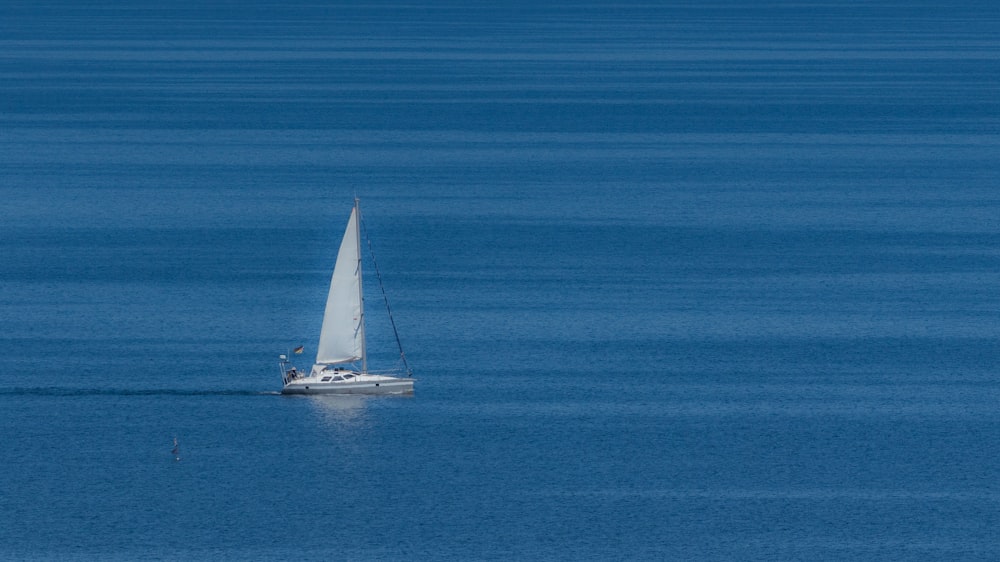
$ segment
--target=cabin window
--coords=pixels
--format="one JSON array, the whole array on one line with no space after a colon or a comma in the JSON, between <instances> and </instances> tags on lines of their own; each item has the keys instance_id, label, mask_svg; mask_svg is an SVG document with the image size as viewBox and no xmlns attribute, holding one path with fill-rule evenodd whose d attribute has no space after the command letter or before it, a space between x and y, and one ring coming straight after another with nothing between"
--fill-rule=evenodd
<instances>
[{"instance_id":1,"label":"cabin window","mask_svg":"<svg viewBox=\"0 0 1000 562\"><path fill-rule=\"evenodd\" d=\"M326 376L321 379L321 382L326 382L330 381L331 377L330 376Z\"/></svg>"},{"instance_id":2,"label":"cabin window","mask_svg":"<svg viewBox=\"0 0 1000 562\"><path fill-rule=\"evenodd\" d=\"M339 375L335 376L333 378L334 381L338 381L343 380L343 377Z\"/></svg>"},{"instance_id":3,"label":"cabin window","mask_svg":"<svg viewBox=\"0 0 1000 562\"><path fill-rule=\"evenodd\" d=\"M345 379L349 379L354 377L354 375L352 374L347 374L342 377Z\"/></svg>"}]
</instances>

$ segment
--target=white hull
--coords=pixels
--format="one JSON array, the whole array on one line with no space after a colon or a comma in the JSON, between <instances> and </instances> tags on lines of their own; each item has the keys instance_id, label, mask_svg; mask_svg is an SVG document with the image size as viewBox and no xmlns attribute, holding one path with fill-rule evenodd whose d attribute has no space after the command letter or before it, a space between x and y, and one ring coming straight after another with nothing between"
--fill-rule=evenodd
<instances>
[{"instance_id":1,"label":"white hull","mask_svg":"<svg viewBox=\"0 0 1000 562\"><path fill-rule=\"evenodd\" d=\"M351 380L345 381L325 381L321 379L331 377L307 377L294 379L286 384L282 390L282 394L305 394L309 395L320 394L413 394L414 378L399 378L380 375L362 374L356 374Z\"/></svg>"}]
</instances>

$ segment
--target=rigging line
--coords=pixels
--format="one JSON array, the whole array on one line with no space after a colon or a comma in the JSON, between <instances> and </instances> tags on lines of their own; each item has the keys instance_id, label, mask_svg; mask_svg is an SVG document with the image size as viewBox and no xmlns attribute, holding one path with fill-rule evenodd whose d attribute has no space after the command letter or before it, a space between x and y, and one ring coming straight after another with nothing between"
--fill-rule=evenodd
<instances>
[{"instance_id":1,"label":"rigging line","mask_svg":"<svg viewBox=\"0 0 1000 562\"><path fill-rule=\"evenodd\" d=\"M370 238L368 235L366 223L361 219L360 212L358 219L363 231L364 237L367 244L381 292L387 311L388 317L390 321L399 350L401 359L405 368L408 377L412 377L412 371L409 366L405 356L391 310L388 298L384 288L380 270L374 255Z\"/></svg>"}]
</instances>

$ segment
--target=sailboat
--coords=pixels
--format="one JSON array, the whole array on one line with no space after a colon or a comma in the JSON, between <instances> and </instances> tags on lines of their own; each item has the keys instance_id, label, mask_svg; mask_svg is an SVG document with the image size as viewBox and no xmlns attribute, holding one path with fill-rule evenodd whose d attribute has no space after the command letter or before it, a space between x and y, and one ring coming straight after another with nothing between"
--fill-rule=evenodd
<instances>
[{"instance_id":1,"label":"sailboat","mask_svg":"<svg viewBox=\"0 0 1000 562\"><path fill-rule=\"evenodd\" d=\"M387 373L369 371L366 346L361 251L361 221L359 201L356 197L339 250L331 281L322 324L315 363L307 376L298 371L284 354L279 357L283 383L282 394L409 394L413 392L414 379L406 361L383 287L382 294L399 349L405 376L391 376ZM374 268L381 288L381 277L376 263Z\"/></svg>"}]
</instances>

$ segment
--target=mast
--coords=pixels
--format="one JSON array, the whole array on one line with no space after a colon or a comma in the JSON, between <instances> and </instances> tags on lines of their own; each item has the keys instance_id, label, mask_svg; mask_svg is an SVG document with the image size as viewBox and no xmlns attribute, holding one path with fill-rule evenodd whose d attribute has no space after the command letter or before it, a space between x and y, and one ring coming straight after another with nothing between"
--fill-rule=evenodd
<instances>
[{"instance_id":1,"label":"mast","mask_svg":"<svg viewBox=\"0 0 1000 562\"><path fill-rule=\"evenodd\" d=\"M354 206L356 218L355 224L357 249L358 292L358 296L360 305L360 316L359 329L361 337L361 347L362 373L367 373L367 364L366 341L363 290L362 259L361 248L361 217L359 204L359 200L356 195L354 201Z\"/></svg>"}]
</instances>

